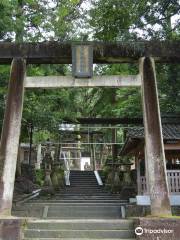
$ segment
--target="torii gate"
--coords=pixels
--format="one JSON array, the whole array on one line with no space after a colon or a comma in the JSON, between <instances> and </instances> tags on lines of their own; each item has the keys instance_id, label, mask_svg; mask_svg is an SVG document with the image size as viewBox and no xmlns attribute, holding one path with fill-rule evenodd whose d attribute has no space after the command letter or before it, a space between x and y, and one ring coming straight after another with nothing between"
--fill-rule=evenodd
<instances>
[{"instance_id":1,"label":"torii gate","mask_svg":"<svg viewBox=\"0 0 180 240\"><path fill-rule=\"evenodd\" d=\"M0 147L0 216L11 216L11 211L18 149L23 106L24 88L46 88L69 87L116 87L141 86L142 90L142 97L145 133L146 153L146 165L148 176L148 183L151 201L151 214L155 216L166 215L171 215L171 210L167 182L165 160L162 132L156 77L155 68L155 61L165 63L180 63L180 41L160 41L147 42L138 43L134 42L128 43L87 43L92 45L93 49L93 63L130 63L139 62L140 70L138 76L102 76L86 79L78 79L71 77L26 77L26 65L30 63L33 64L68 64L72 63L72 58L71 43L43 42L45 43L24 43L20 44L14 43L0 43L0 64L8 64L12 62L6 107L2 132Z\"/></svg>"}]
</instances>

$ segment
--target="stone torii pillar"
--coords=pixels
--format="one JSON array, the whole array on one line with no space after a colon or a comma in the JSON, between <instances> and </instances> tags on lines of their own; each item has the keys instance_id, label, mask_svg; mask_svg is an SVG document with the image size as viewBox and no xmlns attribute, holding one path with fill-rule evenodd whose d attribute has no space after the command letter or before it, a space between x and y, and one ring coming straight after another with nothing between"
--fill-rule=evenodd
<instances>
[{"instance_id":1,"label":"stone torii pillar","mask_svg":"<svg viewBox=\"0 0 180 240\"><path fill-rule=\"evenodd\" d=\"M150 198L151 202L151 214L154 216L171 215L171 209L170 204L168 187L166 171L166 166L164 150L160 112L158 97L157 83L156 81L155 64L153 58L149 57L145 57L140 60L140 70L142 78L142 97L143 105L144 127L145 131L146 159L146 169L148 178Z\"/></svg>"},{"instance_id":2,"label":"stone torii pillar","mask_svg":"<svg viewBox=\"0 0 180 240\"><path fill-rule=\"evenodd\" d=\"M18 151L19 141L21 126L22 111L23 107L24 89L24 81L25 77L26 65L25 60L21 58L15 58L12 62L11 69L6 106L2 131L0 146L0 216L5 216L3 215L9 216L11 215L11 211L13 196L14 184L16 168L17 159Z\"/></svg>"}]
</instances>

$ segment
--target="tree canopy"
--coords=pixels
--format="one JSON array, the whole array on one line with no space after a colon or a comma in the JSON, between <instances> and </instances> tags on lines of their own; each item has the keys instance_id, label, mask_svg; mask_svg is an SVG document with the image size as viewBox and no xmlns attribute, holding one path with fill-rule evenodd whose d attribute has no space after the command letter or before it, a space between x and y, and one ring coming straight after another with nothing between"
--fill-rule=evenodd
<instances>
[{"instance_id":1,"label":"tree canopy","mask_svg":"<svg viewBox=\"0 0 180 240\"><path fill-rule=\"evenodd\" d=\"M180 33L180 6L178 0L160 0L156 1L152 0L145 1L131 0L122 1L116 0L94 0L90 1L84 0L13 0L5 1L0 2L0 41L21 42L84 40L113 41L136 41L157 39L161 40L170 39L179 39ZM110 89L94 88L96 89L84 89L77 88L73 89L41 90L27 90L25 96L22 130L22 140L24 141L28 138L27 129L27 123L32 122L36 131L38 136L47 137L47 131L55 138L58 131L58 124L64 119L75 119L78 117L105 117L110 116L119 117L126 116L137 117L142 115L141 96L140 89L134 88ZM161 110L162 114L180 114L180 75L179 66L175 64L157 64L156 66ZM71 66L67 65L28 65L27 71L27 75L32 76L63 75L67 75L71 74ZM114 64L110 65L94 65L94 74L101 75L138 74L138 67L134 64ZM1 73L0 78L1 83L0 90L0 110L1 114L0 123L2 124L7 88L8 79L10 70L9 66L0 66Z\"/></svg>"}]
</instances>

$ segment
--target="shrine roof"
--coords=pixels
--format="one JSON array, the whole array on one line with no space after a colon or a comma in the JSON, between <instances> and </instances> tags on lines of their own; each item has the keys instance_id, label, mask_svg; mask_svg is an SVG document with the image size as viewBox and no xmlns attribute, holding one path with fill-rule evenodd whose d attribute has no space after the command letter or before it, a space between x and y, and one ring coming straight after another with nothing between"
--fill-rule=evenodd
<instances>
[{"instance_id":1,"label":"shrine roof","mask_svg":"<svg viewBox=\"0 0 180 240\"><path fill-rule=\"evenodd\" d=\"M180 139L180 124L163 124L162 129L163 135L163 139L166 140L176 140ZM127 129L126 136L128 138L142 138L140 139L144 138L144 127L134 127L136 128Z\"/></svg>"},{"instance_id":2,"label":"shrine roof","mask_svg":"<svg viewBox=\"0 0 180 240\"><path fill-rule=\"evenodd\" d=\"M125 133L126 138L125 142L120 152L120 155L127 155L135 152L142 151L140 150L144 149L144 127L134 127L136 128L132 128L126 129L126 135ZM180 140L180 124L163 124L162 127L163 139L166 144L177 144L177 140Z\"/></svg>"}]
</instances>

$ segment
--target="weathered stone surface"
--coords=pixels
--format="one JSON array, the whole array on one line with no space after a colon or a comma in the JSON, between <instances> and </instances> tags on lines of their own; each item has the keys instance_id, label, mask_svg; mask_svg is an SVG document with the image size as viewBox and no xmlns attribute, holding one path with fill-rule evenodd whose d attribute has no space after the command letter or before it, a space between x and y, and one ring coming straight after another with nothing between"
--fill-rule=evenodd
<instances>
[{"instance_id":1,"label":"weathered stone surface","mask_svg":"<svg viewBox=\"0 0 180 240\"><path fill-rule=\"evenodd\" d=\"M94 63L122 63L137 62L140 57L147 56L151 56L155 58L158 62L180 62L180 54L179 41L142 41L140 42L122 42L112 43L92 42L93 47L94 51ZM68 64L72 64L72 58L71 43L50 42L36 43L18 43L0 42L0 63L2 64L11 62L12 58L19 57L26 58L28 63L34 64L39 63L41 64L46 63L58 64L59 63Z\"/></svg>"},{"instance_id":2,"label":"weathered stone surface","mask_svg":"<svg viewBox=\"0 0 180 240\"><path fill-rule=\"evenodd\" d=\"M36 178L35 167L28 164L23 164L25 163L21 164L21 176L22 176L29 179L33 182L37 181L36 180Z\"/></svg>"},{"instance_id":3,"label":"weathered stone surface","mask_svg":"<svg viewBox=\"0 0 180 240\"><path fill-rule=\"evenodd\" d=\"M69 76L43 76L45 77L39 76L27 77L25 81L25 87L28 88L43 88L48 89L55 88L82 87L112 87L116 88L123 87L139 87L141 84L141 79L140 75L133 75L125 76L116 75L112 76L94 76L93 78L89 78L84 81L84 79L76 78Z\"/></svg>"},{"instance_id":4,"label":"weathered stone surface","mask_svg":"<svg viewBox=\"0 0 180 240\"><path fill-rule=\"evenodd\" d=\"M150 207L148 206L139 206L135 204L136 205L132 204L128 204L130 205L126 205L125 209L126 213L126 216L127 218L132 217L144 217L148 215L150 215Z\"/></svg>"},{"instance_id":5,"label":"weathered stone surface","mask_svg":"<svg viewBox=\"0 0 180 240\"><path fill-rule=\"evenodd\" d=\"M16 166L18 151L21 123L23 105L24 89L24 82L26 66L24 59L20 58L15 58L12 63L10 77L6 107L1 137L0 150L0 178L1 176L0 183L0 212L1 216L4 215L10 215L11 213L12 200L13 194Z\"/></svg>"},{"instance_id":6,"label":"weathered stone surface","mask_svg":"<svg viewBox=\"0 0 180 240\"><path fill-rule=\"evenodd\" d=\"M123 186L120 192L120 198L123 199L127 199L127 200L132 197L135 197L136 195L136 190L135 186Z\"/></svg>"},{"instance_id":7,"label":"weathered stone surface","mask_svg":"<svg viewBox=\"0 0 180 240\"><path fill-rule=\"evenodd\" d=\"M0 219L0 239L3 240L21 240L22 238L22 227L23 221L19 219Z\"/></svg>"},{"instance_id":8,"label":"weathered stone surface","mask_svg":"<svg viewBox=\"0 0 180 240\"><path fill-rule=\"evenodd\" d=\"M15 181L14 192L18 194L27 194L31 193L35 190L39 188L40 187L34 184L33 183L32 181L27 178L22 176L23 177L17 177Z\"/></svg>"},{"instance_id":9,"label":"weathered stone surface","mask_svg":"<svg viewBox=\"0 0 180 240\"><path fill-rule=\"evenodd\" d=\"M136 227L141 227L143 230L140 229L138 232L143 232L142 235L136 235L138 240L179 240L180 238L180 219L174 218L139 218L136 223L135 226Z\"/></svg>"},{"instance_id":10,"label":"weathered stone surface","mask_svg":"<svg viewBox=\"0 0 180 240\"><path fill-rule=\"evenodd\" d=\"M58 192L59 188L59 184L58 179L57 172L53 171L51 175L51 179L54 190L57 190Z\"/></svg>"},{"instance_id":11,"label":"weathered stone surface","mask_svg":"<svg viewBox=\"0 0 180 240\"><path fill-rule=\"evenodd\" d=\"M167 181L165 160L164 147L162 135L162 128L161 123L159 103L158 98L158 94L156 78L155 67L153 58L147 57L141 59L140 66L140 71L142 75L142 91L143 111L145 134L145 143L146 149L145 153L146 167L146 171L148 183L148 188L150 193L151 205L151 214L154 216L171 215L171 211Z\"/></svg>"},{"instance_id":12,"label":"weathered stone surface","mask_svg":"<svg viewBox=\"0 0 180 240\"><path fill-rule=\"evenodd\" d=\"M126 217L141 217L150 216L150 211L151 213L150 206L140 206L132 204L128 204L127 206L126 204ZM172 206L172 212L173 216L180 216L180 207L176 206Z\"/></svg>"}]
</instances>

